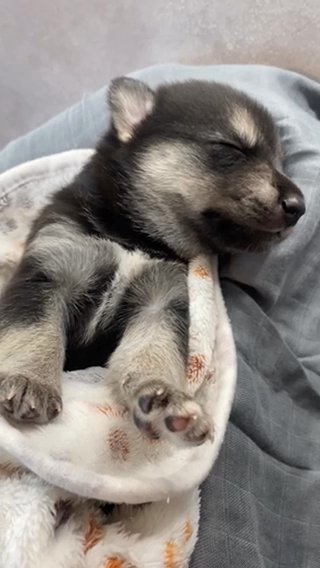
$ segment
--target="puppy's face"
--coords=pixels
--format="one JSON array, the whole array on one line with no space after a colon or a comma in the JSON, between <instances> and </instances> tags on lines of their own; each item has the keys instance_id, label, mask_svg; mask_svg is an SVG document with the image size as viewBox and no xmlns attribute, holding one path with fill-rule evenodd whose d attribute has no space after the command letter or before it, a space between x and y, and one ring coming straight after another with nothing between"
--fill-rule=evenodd
<instances>
[{"instance_id":1,"label":"puppy's face","mask_svg":"<svg viewBox=\"0 0 320 568\"><path fill-rule=\"evenodd\" d=\"M155 93L142 83L129 79L118 79L111 86L110 99L114 128L121 147L121 154L135 190L134 207L155 232L167 232L169 241L180 240L180 248L192 249L192 243L183 245L182 241L192 237L193 242L215 251L230 251L257 250L283 238L305 212L304 198L297 186L282 173L280 149L274 125L268 112L242 93L220 84L195 81L161 87ZM194 245L193 252L199 252Z\"/></svg>"}]
</instances>

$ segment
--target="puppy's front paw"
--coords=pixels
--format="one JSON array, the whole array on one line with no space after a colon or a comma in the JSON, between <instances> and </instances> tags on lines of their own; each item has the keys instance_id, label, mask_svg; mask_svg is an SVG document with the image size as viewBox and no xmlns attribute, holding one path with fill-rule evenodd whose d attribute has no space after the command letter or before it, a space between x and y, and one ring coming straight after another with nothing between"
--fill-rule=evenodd
<instances>
[{"instance_id":1,"label":"puppy's front paw","mask_svg":"<svg viewBox=\"0 0 320 568\"><path fill-rule=\"evenodd\" d=\"M57 389L47 384L40 383L38 379L27 376L23 374L6 374L0 372L0 408L3 413L14 420L29 423L47 423L59 414L62 409L62 403L60 394Z\"/></svg>"},{"instance_id":2,"label":"puppy's front paw","mask_svg":"<svg viewBox=\"0 0 320 568\"><path fill-rule=\"evenodd\" d=\"M136 426L151 438L158 438L162 433L167 437L173 438L184 445L199 445L203 443L208 439L212 439L213 435L213 425L198 402L181 391L166 384L159 381L151 381L141 385L133 394L132 401L133 418Z\"/></svg>"}]
</instances>

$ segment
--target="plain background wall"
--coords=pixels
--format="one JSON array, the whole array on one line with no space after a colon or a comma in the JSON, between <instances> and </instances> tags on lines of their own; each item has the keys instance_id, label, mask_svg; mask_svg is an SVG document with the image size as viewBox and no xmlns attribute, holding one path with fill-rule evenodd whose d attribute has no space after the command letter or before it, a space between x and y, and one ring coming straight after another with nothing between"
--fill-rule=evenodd
<instances>
[{"instance_id":1,"label":"plain background wall","mask_svg":"<svg viewBox=\"0 0 320 568\"><path fill-rule=\"evenodd\" d=\"M320 0L79 0L0 0L0 145L40 124L46 119L105 83L112 77L151 64L165 62L202 63L262 63L281 66L300 71L320 79Z\"/></svg>"}]
</instances>

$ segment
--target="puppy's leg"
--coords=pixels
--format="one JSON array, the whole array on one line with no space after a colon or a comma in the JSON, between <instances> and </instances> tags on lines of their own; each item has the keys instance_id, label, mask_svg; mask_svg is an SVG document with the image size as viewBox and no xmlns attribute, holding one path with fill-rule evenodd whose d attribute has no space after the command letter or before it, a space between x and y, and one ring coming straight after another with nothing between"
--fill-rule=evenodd
<instances>
[{"instance_id":1,"label":"puppy's leg","mask_svg":"<svg viewBox=\"0 0 320 568\"><path fill-rule=\"evenodd\" d=\"M0 305L0 405L5 413L18 420L45 422L54 417L61 409L61 403L59 379L63 365L64 345L62 314L62 304L57 296L55 283L46 272L44 267L38 264L37 259L27 254L24 258L1 298Z\"/></svg>"},{"instance_id":2,"label":"puppy's leg","mask_svg":"<svg viewBox=\"0 0 320 568\"><path fill-rule=\"evenodd\" d=\"M120 344L112 356L108 365L122 400L131 410L136 425L147 434L156 437L161 433L181 440L185 443L200 444L211 434L211 424L200 403L186 393L186 366L188 351L189 312L186 273L180 265L171 263L160 262L152 263L132 282L124 300L123 305L119 307L117 316L121 321L123 309L128 314L128 324Z\"/></svg>"},{"instance_id":3,"label":"puppy's leg","mask_svg":"<svg viewBox=\"0 0 320 568\"><path fill-rule=\"evenodd\" d=\"M95 281L97 263L102 254L94 239L82 235L80 231L66 223L58 222L44 226L29 244L21 263L0 301L0 405L5 413L16 419L43 423L54 417L61 409L61 390L60 379L63 368L67 338L81 333L80 324L83 307L89 305L83 300L87 298L88 289Z\"/></svg>"}]
</instances>

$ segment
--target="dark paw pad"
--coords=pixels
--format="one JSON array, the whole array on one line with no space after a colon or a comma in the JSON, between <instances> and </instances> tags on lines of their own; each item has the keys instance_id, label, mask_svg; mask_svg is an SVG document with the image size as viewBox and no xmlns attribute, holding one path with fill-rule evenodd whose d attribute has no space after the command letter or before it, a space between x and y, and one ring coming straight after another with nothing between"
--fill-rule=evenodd
<instances>
[{"instance_id":1,"label":"dark paw pad","mask_svg":"<svg viewBox=\"0 0 320 568\"><path fill-rule=\"evenodd\" d=\"M169 394L167 390L162 387L158 388L148 394L141 395L138 399L138 405L142 412L146 414L150 414L152 410L158 409L160 408L164 408L168 405L169 401Z\"/></svg>"}]
</instances>

